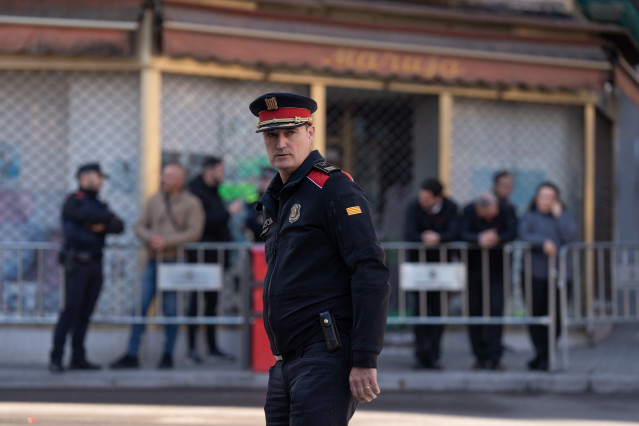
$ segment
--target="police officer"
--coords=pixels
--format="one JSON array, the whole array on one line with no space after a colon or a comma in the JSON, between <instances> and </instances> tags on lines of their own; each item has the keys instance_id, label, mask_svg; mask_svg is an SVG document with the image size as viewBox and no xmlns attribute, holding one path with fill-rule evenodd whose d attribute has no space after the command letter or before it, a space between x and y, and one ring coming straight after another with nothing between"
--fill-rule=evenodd
<instances>
[{"instance_id":1,"label":"police officer","mask_svg":"<svg viewBox=\"0 0 639 426\"><path fill-rule=\"evenodd\" d=\"M76 174L79 184L79 190L67 196L62 209L62 217L64 236L64 245L61 255L65 272L65 302L53 335L53 348L51 352L49 369L53 372L62 372L64 368L62 362L63 352L67 334L72 332L72 355L69 369L94 370L101 368L87 361L84 346L84 342L90 316L95 306L103 282L102 271L102 252L105 242L105 236L109 233L121 233L124 229L123 222L108 208L107 204L97 198L105 176L96 162L80 166Z\"/></svg>"},{"instance_id":2,"label":"police officer","mask_svg":"<svg viewBox=\"0 0 639 426\"><path fill-rule=\"evenodd\" d=\"M259 118L257 132L261 131L270 163L279 171L258 203L265 216L261 235L266 241L266 257L268 265L263 296L265 327L276 362L270 371L265 410L267 425L346 425L353 414L358 402L369 402L381 392L377 383L376 359L382 348L390 290L388 269L372 223L370 206L363 192L346 173L326 162L320 154L311 148L315 133L311 114L317 107L315 101L307 97L284 93L268 93L254 100L250 106L251 112Z\"/></svg>"}]
</instances>

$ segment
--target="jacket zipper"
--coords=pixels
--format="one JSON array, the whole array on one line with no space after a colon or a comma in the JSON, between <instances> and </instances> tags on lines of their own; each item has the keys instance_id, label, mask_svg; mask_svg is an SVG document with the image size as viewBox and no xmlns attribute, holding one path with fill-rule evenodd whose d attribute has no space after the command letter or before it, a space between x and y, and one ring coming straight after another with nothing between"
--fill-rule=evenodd
<instances>
[{"instance_id":1,"label":"jacket zipper","mask_svg":"<svg viewBox=\"0 0 639 426\"><path fill-rule=\"evenodd\" d=\"M273 330L271 323L270 294L271 285L273 274L276 268L277 262L277 240L278 236L276 234L276 238L273 256L274 256L273 272L271 274L267 287L267 294L266 301L268 309L267 322L270 332L273 337L273 343L276 351L279 355L279 351L277 347L276 337Z\"/></svg>"},{"instance_id":2,"label":"jacket zipper","mask_svg":"<svg viewBox=\"0 0 639 426\"><path fill-rule=\"evenodd\" d=\"M276 269L277 263L278 240L282 222L281 216L282 212L280 208L277 226L274 244L274 250L273 255L274 259L273 268L267 287L267 294L266 301L268 309L267 320L267 324L271 333L273 337L273 342L276 352L280 354L279 350L277 347L276 337L271 324L270 293L272 278ZM282 199L281 195L283 191L287 186L286 184L281 190L280 195L280 202Z\"/></svg>"}]
</instances>

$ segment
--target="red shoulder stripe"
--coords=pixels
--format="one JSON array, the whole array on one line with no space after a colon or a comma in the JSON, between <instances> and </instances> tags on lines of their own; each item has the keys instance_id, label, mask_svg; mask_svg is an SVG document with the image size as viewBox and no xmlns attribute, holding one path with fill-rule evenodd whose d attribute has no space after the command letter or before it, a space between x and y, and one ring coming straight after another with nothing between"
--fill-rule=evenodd
<instances>
[{"instance_id":1,"label":"red shoulder stripe","mask_svg":"<svg viewBox=\"0 0 639 426\"><path fill-rule=\"evenodd\" d=\"M344 171L342 171L350 180L354 182L354 180L350 174Z\"/></svg>"},{"instance_id":2,"label":"red shoulder stripe","mask_svg":"<svg viewBox=\"0 0 639 426\"><path fill-rule=\"evenodd\" d=\"M329 178L330 176L317 170L314 169L310 171L306 177L310 180L317 186L321 189Z\"/></svg>"}]
</instances>

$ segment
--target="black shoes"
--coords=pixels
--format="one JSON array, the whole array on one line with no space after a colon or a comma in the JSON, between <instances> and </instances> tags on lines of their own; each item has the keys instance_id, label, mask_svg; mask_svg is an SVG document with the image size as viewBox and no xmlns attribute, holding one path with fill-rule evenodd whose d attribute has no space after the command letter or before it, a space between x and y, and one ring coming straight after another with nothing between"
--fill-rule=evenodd
<instances>
[{"instance_id":1,"label":"black shoes","mask_svg":"<svg viewBox=\"0 0 639 426\"><path fill-rule=\"evenodd\" d=\"M136 369L140 367L138 357L126 354L122 357L110 365L110 369ZM173 368L173 362L171 354L164 354L158 366L158 369L169 369Z\"/></svg>"},{"instance_id":2,"label":"black shoes","mask_svg":"<svg viewBox=\"0 0 639 426\"><path fill-rule=\"evenodd\" d=\"M60 373L64 372L64 368L60 359L51 359L48 368L51 373Z\"/></svg>"},{"instance_id":3,"label":"black shoes","mask_svg":"<svg viewBox=\"0 0 639 426\"><path fill-rule=\"evenodd\" d=\"M173 367L173 363L172 356L171 354L167 354L165 353L161 359L159 364L157 368L160 369L172 369Z\"/></svg>"},{"instance_id":4,"label":"black shoes","mask_svg":"<svg viewBox=\"0 0 639 426\"><path fill-rule=\"evenodd\" d=\"M477 359L475 363L472 367L473 370L485 370L500 371L504 371L505 367L501 363L499 359Z\"/></svg>"},{"instance_id":5,"label":"black shoes","mask_svg":"<svg viewBox=\"0 0 639 426\"><path fill-rule=\"evenodd\" d=\"M98 365L94 364L91 363L86 360L83 360L79 361L72 361L69 366L69 370L100 370L102 367Z\"/></svg>"},{"instance_id":6,"label":"black shoes","mask_svg":"<svg viewBox=\"0 0 639 426\"><path fill-rule=\"evenodd\" d=\"M442 368L441 364L437 361L425 358L417 358L417 368L424 369L433 370L437 371L442 370Z\"/></svg>"},{"instance_id":7,"label":"black shoes","mask_svg":"<svg viewBox=\"0 0 639 426\"><path fill-rule=\"evenodd\" d=\"M528 362L528 367L530 370L537 371L548 371L549 369L549 364L547 359L542 357L538 356Z\"/></svg>"},{"instance_id":8,"label":"black shoes","mask_svg":"<svg viewBox=\"0 0 639 426\"><path fill-rule=\"evenodd\" d=\"M139 362L137 356L132 356L127 354L122 357L111 364L110 367L112 369L135 369L139 368Z\"/></svg>"},{"instance_id":9,"label":"black shoes","mask_svg":"<svg viewBox=\"0 0 639 426\"><path fill-rule=\"evenodd\" d=\"M72 361L67 369L72 370L78 370L91 371L100 370L101 366L91 363L86 360L82 360L78 361ZM65 371L61 359L53 358L50 361L48 368L50 372L55 373L61 373Z\"/></svg>"},{"instance_id":10,"label":"black shoes","mask_svg":"<svg viewBox=\"0 0 639 426\"><path fill-rule=\"evenodd\" d=\"M235 361L235 357L226 353L222 352L216 348L209 350L208 356L211 357L227 361Z\"/></svg>"}]
</instances>

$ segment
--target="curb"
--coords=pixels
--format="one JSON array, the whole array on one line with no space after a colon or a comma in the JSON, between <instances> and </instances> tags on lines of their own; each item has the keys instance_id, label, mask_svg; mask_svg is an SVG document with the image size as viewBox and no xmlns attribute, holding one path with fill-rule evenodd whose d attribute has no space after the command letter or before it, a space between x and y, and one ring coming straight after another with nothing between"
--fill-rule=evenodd
<instances>
[{"instance_id":1,"label":"curb","mask_svg":"<svg viewBox=\"0 0 639 426\"><path fill-rule=\"evenodd\" d=\"M639 375L579 373L496 372L394 372L380 373L379 378L380 387L385 391L456 392L481 392L502 393L506 392L527 393L589 393L602 394L639 392ZM205 388L232 389L267 389L268 374L248 371L212 371L180 370L164 371L150 370L122 371L103 370L96 372L71 371L60 374L53 374L43 369L13 370L0 370L0 388L6 389L63 388L111 388L115 389L134 388Z\"/></svg>"}]
</instances>

